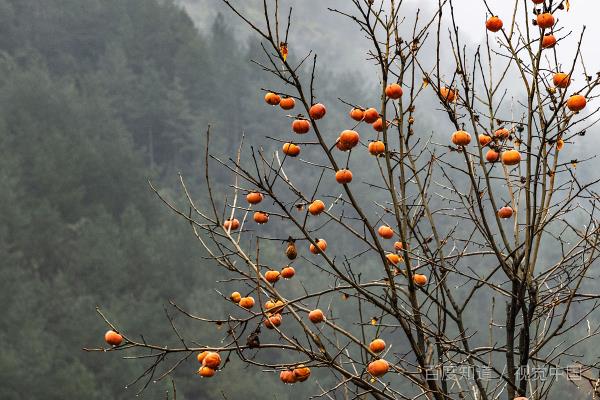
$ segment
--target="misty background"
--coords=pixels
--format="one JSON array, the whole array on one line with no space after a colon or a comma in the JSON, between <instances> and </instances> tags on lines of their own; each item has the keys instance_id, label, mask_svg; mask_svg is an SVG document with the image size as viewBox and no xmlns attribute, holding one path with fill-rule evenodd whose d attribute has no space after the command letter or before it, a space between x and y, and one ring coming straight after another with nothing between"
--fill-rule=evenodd
<instances>
[{"instance_id":1,"label":"misty background","mask_svg":"<svg viewBox=\"0 0 600 400\"><path fill-rule=\"evenodd\" d=\"M188 226L167 210L151 192L146 181L150 179L165 196L183 204L177 173L184 175L195 198L203 200L202 160L207 124L213 128L211 151L224 159L233 156L243 132L250 144L275 148L263 137L289 131L289 124L264 105L262 88L286 89L249 61L264 59L257 37L218 0L0 0L0 210L0 301L3 306L0 339L5 345L0 354L0 399L134 399L141 385L126 386L144 371L144 362L120 359L124 352L86 353L81 348L102 346L106 326L94 310L97 305L117 324L133 336L143 335L151 343L178 344L165 316L170 298L192 312L215 317L231 313L231 307L214 292L215 286L227 294L229 287L216 282L224 275L208 261ZM338 134L349 109L336 98L366 105L377 104L377 69L366 58L367 41L352 23L326 8L348 8L347 0L282 1L282 11L294 4L289 57L297 60L312 49L318 54L317 100L327 103L329 119L323 123L331 138ZM276 376L233 360L214 380L198 379L195 360L190 359L174 373L179 399L289 399L304 398L315 392L309 385L281 386ZM600 70L600 56L597 50L600 28L592 19L600 10L595 0L572 0L572 10L560 16L565 26L588 25L582 51L588 70ZM457 18L467 46L475 47L485 41L485 8L474 0L457 0ZM185 335L203 344L223 335L222 327L194 323L177 315L177 323ZM425 108L416 112L423 134L449 135L443 113ZM597 152L598 129L589 130L584 142L567 149L575 158ZM149 385L142 398L163 400L172 383L169 379ZM213 169L217 193L224 195L232 178L224 170ZM255 20L261 20L261 1L248 1L241 7ZM572 42L559 48L567 61L575 52ZM407 2L406 11L422 5L427 16L434 11L416 0ZM500 1L488 2L502 12L512 7ZM306 271L307 282L319 280L318 271ZM301 165L291 169L302 178Z\"/></svg>"}]
</instances>

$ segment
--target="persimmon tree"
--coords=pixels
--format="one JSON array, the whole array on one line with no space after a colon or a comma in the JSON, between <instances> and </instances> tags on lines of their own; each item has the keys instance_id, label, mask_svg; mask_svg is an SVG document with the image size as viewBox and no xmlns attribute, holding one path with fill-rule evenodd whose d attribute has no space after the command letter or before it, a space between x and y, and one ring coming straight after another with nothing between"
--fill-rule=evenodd
<instances>
[{"instance_id":1,"label":"persimmon tree","mask_svg":"<svg viewBox=\"0 0 600 400\"><path fill-rule=\"evenodd\" d=\"M494 2L482 0L488 15L480 20L487 37L484 45L470 50L463 40L456 19L458 1L438 0L434 12L406 15L403 1L349 0L344 9L329 9L354 25L369 40L368 57L377 67L379 104L365 104L359 99L340 99L350 115L332 116L318 98L317 56L293 54L292 9L282 11L278 1L264 1L262 20L254 20L231 1L222 0L260 38L266 61L254 63L280 80L282 89L264 88L265 105L283 109L273 118L290 119L290 132L269 136L260 148L248 147L241 136L238 152L226 161L210 154L210 128L207 134L204 181L208 202L195 201L183 177L179 180L188 205L182 208L152 187L163 202L190 225L196 238L237 291L222 296L233 312L218 319L200 317L201 310L187 310L173 302L177 311L199 323L226 325L220 342L195 344L172 327L182 346L169 348L127 336L127 326L116 326L101 312L112 331L106 337L111 351L149 349L151 364L143 376L165 377L191 355L198 355L200 376L218 378L223 358L275 372L282 382L292 384L319 379L315 398L438 399L552 398L553 386L559 381L550 371L566 371L560 384L590 393L597 392L598 361L575 354L574 349L598 338L599 324L591 318L600 296L591 289L600 236L595 185L600 179L593 169L581 176L589 162L567 158L568 147L590 140L584 133L598 121L598 109L591 109L600 77L588 71L580 50L585 28L574 34L560 25L560 18L570 8L568 1L516 0L509 14L495 15ZM232 178L226 198L215 196L212 168L226 169ZM422 115L436 121L436 132L429 134L418 124ZM340 133L333 135L319 126L332 117ZM302 293L292 295L288 285L296 280L302 283ZM318 282L303 282L307 270L318 271ZM563 60L560 46L568 46L575 55ZM161 369L164 361L179 355L178 361ZM278 247L279 257L273 257L265 248Z\"/></svg>"}]
</instances>

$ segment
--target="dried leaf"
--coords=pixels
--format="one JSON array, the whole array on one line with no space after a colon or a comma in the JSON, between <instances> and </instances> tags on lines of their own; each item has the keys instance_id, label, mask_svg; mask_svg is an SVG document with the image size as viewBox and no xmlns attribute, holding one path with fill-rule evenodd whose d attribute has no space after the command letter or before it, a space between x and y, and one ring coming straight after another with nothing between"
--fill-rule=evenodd
<instances>
[{"instance_id":1,"label":"dried leaf","mask_svg":"<svg viewBox=\"0 0 600 400\"><path fill-rule=\"evenodd\" d=\"M255 348L260 347L260 342L259 337L257 332L252 332L247 338L247 342L246 342L249 348Z\"/></svg>"},{"instance_id":2,"label":"dried leaf","mask_svg":"<svg viewBox=\"0 0 600 400\"><path fill-rule=\"evenodd\" d=\"M349 294L342 292L342 299L344 300L348 300L350 296Z\"/></svg>"},{"instance_id":3,"label":"dried leaf","mask_svg":"<svg viewBox=\"0 0 600 400\"><path fill-rule=\"evenodd\" d=\"M294 242L293 241L289 241L285 253L288 258L288 259L293 260L297 257L297 250Z\"/></svg>"},{"instance_id":4,"label":"dried leaf","mask_svg":"<svg viewBox=\"0 0 600 400\"><path fill-rule=\"evenodd\" d=\"M378 318L377 317L373 317L371 321L371 325L375 326L377 324L378 320Z\"/></svg>"},{"instance_id":5,"label":"dried leaf","mask_svg":"<svg viewBox=\"0 0 600 400\"><path fill-rule=\"evenodd\" d=\"M564 145L564 140L562 139L558 139L556 146L557 150L559 151L563 149Z\"/></svg>"},{"instance_id":6,"label":"dried leaf","mask_svg":"<svg viewBox=\"0 0 600 400\"><path fill-rule=\"evenodd\" d=\"M565 1L566 11L568 11L570 10L570 0L567 0Z\"/></svg>"},{"instance_id":7,"label":"dried leaf","mask_svg":"<svg viewBox=\"0 0 600 400\"><path fill-rule=\"evenodd\" d=\"M286 61L288 54L288 50L287 43L285 42L281 42L280 45L280 51L284 61Z\"/></svg>"},{"instance_id":8,"label":"dried leaf","mask_svg":"<svg viewBox=\"0 0 600 400\"><path fill-rule=\"evenodd\" d=\"M429 84L430 83L428 78L426 77L423 78L422 88L426 88Z\"/></svg>"}]
</instances>

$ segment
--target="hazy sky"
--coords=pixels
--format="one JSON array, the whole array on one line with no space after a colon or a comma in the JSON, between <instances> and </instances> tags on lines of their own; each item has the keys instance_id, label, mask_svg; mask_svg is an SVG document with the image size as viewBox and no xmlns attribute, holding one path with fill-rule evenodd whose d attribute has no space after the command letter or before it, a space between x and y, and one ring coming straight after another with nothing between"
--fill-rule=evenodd
<instances>
[{"instance_id":1,"label":"hazy sky","mask_svg":"<svg viewBox=\"0 0 600 400\"><path fill-rule=\"evenodd\" d=\"M294 41L290 44L299 50L316 49L321 57L333 66L361 69L355 64L365 59L364 50L366 43L354 25L348 20L327 10L328 7L351 10L352 6L348 0L281 0L281 10L287 10L291 4L294 7L292 37ZM571 8L569 12L563 11L558 14L559 22L558 26L564 27L558 36L563 36L572 29L573 34L579 35L583 25L587 25L586 38L583 47L583 52L588 68L593 71L600 70L600 57L597 42L600 37L600 25L595 23L595 18L600 12L600 0L571 0ZM208 29L216 14L221 12L234 31L242 35L250 34L248 28L219 0L177 0L187 8L201 30ZM487 12L483 2L479 0L454 0L457 20L461 29L474 46L486 38L484 25ZM510 20L515 1L499 0L487 0L494 13L506 21ZM241 6L250 16L259 21L262 16L262 1L252 0L232 0L233 4ZM434 7L429 7L427 3L437 4L437 1L425 2L418 0L405 0L404 11L409 22L415 8L422 6L424 15L430 15ZM559 55L568 59L573 53L576 41L569 41L566 46L561 46ZM516 0L522 6L524 0Z\"/></svg>"},{"instance_id":2,"label":"hazy sky","mask_svg":"<svg viewBox=\"0 0 600 400\"><path fill-rule=\"evenodd\" d=\"M353 4L348 0L280 0L280 13L285 21L290 4L294 9L289 42L290 58L294 63L294 57L301 58L313 49L318 55L320 63L335 73L354 72L363 75L367 84L377 84L376 68L366 61L366 49L370 48L370 44L354 23L339 14L328 11L327 7L353 12ZM600 13L600 0L571 0L571 9L560 11L555 14L558 19L556 36L563 39L557 47L558 60L566 65L565 70L569 69L577 47L577 40L584 25L588 26L582 49L588 75L600 70L600 54L597 43L600 38L600 26L592 19ZM455 13L463 43L472 54L480 43L484 43L486 35L485 20L489 16L482 0L454 0ZM209 29L217 13L221 13L230 27L242 38L248 37L252 31L220 0L177 0L186 7L200 30L205 31ZM516 1L520 8L517 18L522 30L525 26L524 2L527 1L530 28L533 17L532 0L487 0L493 12L504 20L507 25L512 18L512 12ZM412 26L417 6L422 8L420 21L425 21L432 17L438 1L406 0L401 9L401 15L406 15L405 24L407 28ZM263 22L262 0L230 0L254 21ZM446 62L442 61L442 77L450 80L455 67L453 59ZM582 72L575 70L573 87L583 85ZM422 55L429 54L429 65L433 66L434 47L422 51ZM498 56L498 74L502 71L505 60ZM493 42L495 35L489 34L493 49L500 50L499 46ZM516 89L519 82L507 80L506 84ZM444 17L449 23L450 14L447 6ZM433 44L433 36L428 41L429 46Z\"/></svg>"}]
</instances>

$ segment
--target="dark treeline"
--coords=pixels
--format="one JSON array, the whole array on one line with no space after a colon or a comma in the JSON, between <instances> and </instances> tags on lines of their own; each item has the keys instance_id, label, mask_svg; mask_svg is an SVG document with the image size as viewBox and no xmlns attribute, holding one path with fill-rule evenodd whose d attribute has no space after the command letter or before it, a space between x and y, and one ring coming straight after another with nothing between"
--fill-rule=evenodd
<instances>
[{"instance_id":1,"label":"dark treeline","mask_svg":"<svg viewBox=\"0 0 600 400\"><path fill-rule=\"evenodd\" d=\"M208 122L214 123L213 149L231 157L243 130L253 144L266 135L264 119L273 110L263 107L261 90L266 75L248 61L259 50L258 44L237 43L221 16L215 20L207 35L200 35L188 15L173 3L150 0L0 0L0 206L4 211L0 216L0 298L4 309L0 330L4 350L0 353L1 399L132 399L139 386L124 391L123 386L143 372L144 362L120 360L122 353L92 354L81 351L83 346L101 346L105 325L94 311L97 304L131 335L144 334L147 341L178 344L162 308L171 298L197 312L217 313L226 307L212 288L221 273L208 265L186 224L172 216L150 191L146 180L150 178L168 195L177 199L178 171L188 177L195 192L199 194L204 134ZM178 399L222 398L221 389L233 400L243 392L249 398L285 398L303 393L304 389L274 384L268 395L256 379L265 379L265 373L233 362L216 381L202 380L193 374L198 365L191 361L177 372ZM188 336L207 343L218 331L199 324L189 324L178 318ZM171 382L151 384L144 396L162 399ZM356 92L357 86L348 76L341 85ZM283 120L268 129L289 129ZM267 380L277 382L270 374Z\"/></svg>"}]
</instances>

